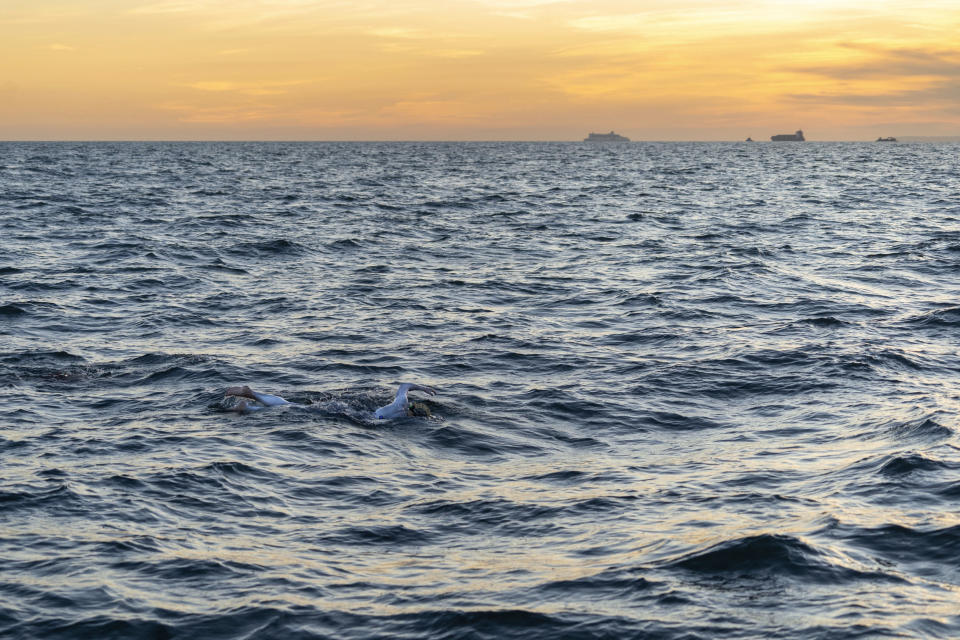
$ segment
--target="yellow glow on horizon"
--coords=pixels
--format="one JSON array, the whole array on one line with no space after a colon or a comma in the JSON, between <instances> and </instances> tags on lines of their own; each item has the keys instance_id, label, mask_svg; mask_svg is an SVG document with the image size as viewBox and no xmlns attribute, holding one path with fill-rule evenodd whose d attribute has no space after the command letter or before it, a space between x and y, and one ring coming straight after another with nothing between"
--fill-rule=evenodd
<instances>
[{"instance_id":1,"label":"yellow glow on horizon","mask_svg":"<svg viewBox=\"0 0 960 640\"><path fill-rule=\"evenodd\" d=\"M580 139L587 131L615 129L635 139L740 139L802 128L814 139L871 139L879 135L960 135L960 47L955 43L960 23L960 4L950 1L824 0L466 0L48 0L0 9L0 139Z\"/></svg>"}]
</instances>

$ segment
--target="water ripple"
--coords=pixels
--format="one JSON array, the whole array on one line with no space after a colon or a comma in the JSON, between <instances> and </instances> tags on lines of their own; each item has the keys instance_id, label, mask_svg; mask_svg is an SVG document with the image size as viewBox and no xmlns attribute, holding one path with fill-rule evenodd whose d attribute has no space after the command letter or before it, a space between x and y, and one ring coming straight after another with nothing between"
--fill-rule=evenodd
<instances>
[{"instance_id":1,"label":"water ripple","mask_svg":"<svg viewBox=\"0 0 960 640\"><path fill-rule=\"evenodd\" d=\"M958 633L960 355L956 350L960 172L956 145L420 143L0 143L0 373L4 421L0 429L0 636L15 638L717 638L956 637ZM402 380L432 384L440 393L424 400L432 416L383 422L370 417ZM240 415L222 391L239 383L282 395L299 405Z\"/></svg>"}]
</instances>

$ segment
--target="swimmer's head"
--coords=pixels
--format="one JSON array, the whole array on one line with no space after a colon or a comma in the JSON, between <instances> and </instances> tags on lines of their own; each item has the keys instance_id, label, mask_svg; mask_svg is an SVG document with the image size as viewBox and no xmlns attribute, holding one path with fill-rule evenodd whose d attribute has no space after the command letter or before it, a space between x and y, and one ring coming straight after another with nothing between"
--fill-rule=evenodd
<instances>
[{"instance_id":1,"label":"swimmer's head","mask_svg":"<svg viewBox=\"0 0 960 640\"><path fill-rule=\"evenodd\" d=\"M425 403L419 402L411 402L408 407L408 415L412 417L430 417L432 414L429 408Z\"/></svg>"}]
</instances>

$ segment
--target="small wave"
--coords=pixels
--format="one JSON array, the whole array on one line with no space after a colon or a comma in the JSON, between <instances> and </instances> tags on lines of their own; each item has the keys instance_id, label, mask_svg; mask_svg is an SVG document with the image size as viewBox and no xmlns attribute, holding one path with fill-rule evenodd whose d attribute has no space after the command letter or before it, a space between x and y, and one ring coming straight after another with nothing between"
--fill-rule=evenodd
<instances>
[{"instance_id":1,"label":"small wave","mask_svg":"<svg viewBox=\"0 0 960 640\"><path fill-rule=\"evenodd\" d=\"M62 483L53 488L41 488L33 491L27 490L20 491L0 490L0 504L5 504L5 510L10 511L14 509L26 509L40 507L44 509L54 511L74 507L80 508L83 503L83 498L75 492L65 483Z\"/></svg>"},{"instance_id":2,"label":"small wave","mask_svg":"<svg viewBox=\"0 0 960 640\"><path fill-rule=\"evenodd\" d=\"M335 250L349 250L361 248L361 243L353 239L347 239L342 239L331 242L327 244L327 248Z\"/></svg>"},{"instance_id":3,"label":"small wave","mask_svg":"<svg viewBox=\"0 0 960 640\"><path fill-rule=\"evenodd\" d=\"M430 536L423 532L401 525L377 525L375 526L356 526L339 529L326 536L329 541L351 546L376 546L411 545L418 546L430 543Z\"/></svg>"},{"instance_id":4,"label":"small wave","mask_svg":"<svg viewBox=\"0 0 960 640\"><path fill-rule=\"evenodd\" d=\"M889 561L912 563L931 563L932 572L939 573L944 571L953 572L956 565L955 561L960 553L960 525L924 530L896 524L888 524L872 529L847 527L845 539L859 547L868 549Z\"/></svg>"},{"instance_id":5,"label":"small wave","mask_svg":"<svg viewBox=\"0 0 960 640\"><path fill-rule=\"evenodd\" d=\"M258 565L213 559L188 557L163 559L159 561L121 561L127 570L134 570L139 574L177 583L193 582L210 580L214 581L239 579L262 570Z\"/></svg>"},{"instance_id":6,"label":"small wave","mask_svg":"<svg viewBox=\"0 0 960 640\"><path fill-rule=\"evenodd\" d=\"M374 273L379 274L388 273L393 269L388 265L381 264L377 265L370 265L358 268L353 271L358 274L365 273Z\"/></svg>"},{"instance_id":7,"label":"small wave","mask_svg":"<svg viewBox=\"0 0 960 640\"><path fill-rule=\"evenodd\" d=\"M621 598L641 594L645 594L661 585L642 576L624 571L607 571L602 573L581 578L554 581L541 585L538 589L546 592L557 591L564 593L576 593L582 595L583 592L608 592L611 597Z\"/></svg>"},{"instance_id":8,"label":"small wave","mask_svg":"<svg viewBox=\"0 0 960 640\"><path fill-rule=\"evenodd\" d=\"M849 324L832 316L825 316L823 317L819 317L807 318L797 321L797 324L804 324L812 326L829 328L840 327Z\"/></svg>"},{"instance_id":9,"label":"small wave","mask_svg":"<svg viewBox=\"0 0 960 640\"><path fill-rule=\"evenodd\" d=\"M198 370L178 366L174 366L157 371L152 372L145 377L136 380L130 383L132 385L152 384L163 381L167 382L188 380L195 381L200 381L209 380L218 381L222 380L222 375L216 369Z\"/></svg>"},{"instance_id":10,"label":"small wave","mask_svg":"<svg viewBox=\"0 0 960 640\"><path fill-rule=\"evenodd\" d=\"M148 486L139 479L120 474L116 474L108 477L104 480L105 484L117 487L123 490L127 491L144 489Z\"/></svg>"},{"instance_id":11,"label":"small wave","mask_svg":"<svg viewBox=\"0 0 960 640\"><path fill-rule=\"evenodd\" d=\"M82 362L86 360L82 357L62 350L56 351L36 350L38 351L24 351L18 352L0 353L0 361L11 364L18 363L59 362Z\"/></svg>"},{"instance_id":12,"label":"small wave","mask_svg":"<svg viewBox=\"0 0 960 640\"><path fill-rule=\"evenodd\" d=\"M540 475L528 476L524 479L539 481L555 482L560 483L581 482L589 475L582 471L570 470L563 470Z\"/></svg>"},{"instance_id":13,"label":"small wave","mask_svg":"<svg viewBox=\"0 0 960 640\"><path fill-rule=\"evenodd\" d=\"M826 584L832 584L865 578L901 581L895 575L876 572L864 572L827 559L821 552L796 537L780 534L761 534L753 536L722 542L707 549L665 564L663 568L678 569L703 574L718 574L791 576L800 580Z\"/></svg>"},{"instance_id":14,"label":"small wave","mask_svg":"<svg viewBox=\"0 0 960 640\"><path fill-rule=\"evenodd\" d=\"M212 472L226 476L243 476L263 478L274 478L276 474L267 472L245 463L237 461L231 461L227 462L215 462L201 468L201 471L207 471Z\"/></svg>"},{"instance_id":15,"label":"small wave","mask_svg":"<svg viewBox=\"0 0 960 640\"><path fill-rule=\"evenodd\" d=\"M81 638L169 638L175 636L179 626L167 624L157 621L134 617L129 618L101 614L88 617L71 616L70 619L53 617L41 622L32 620L19 625L18 631L22 631L26 634L19 637ZM70 600L59 603L58 609L73 607L79 604ZM112 602L99 602L103 610L117 604ZM85 603L87 608L91 608L96 600ZM85 592L81 592L86 599L90 596Z\"/></svg>"},{"instance_id":16,"label":"small wave","mask_svg":"<svg viewBox=\"0 0 960 640\"><path fill-rule=\"evenodd\" d=\"M953 306L907 317L903 322L910 325L925 327L955 327L960 326L960 306Z\"/></svg>"},{"instance_id":17,"label":"small wave","mask_svg":"<svg viewBox=\"0 0 960 640\"><path fill-rule=\"evenodd\" d=\"M648 345L666 344L675 342L681 338L680 334L668 331L650 330L633 333L622 333L610 334L603 337L601 343L607 345Z\"/></svg>"},{"instance_id":18,"label":"small wave","mask_svg":"<svg viewBox=\"0 0 960 640\"><path fill-rule=\"evenodd\" d=\"M290 240L281 238L279 239L265 241L243 242L229 249L228 252L234 255L248 257L252 255L261 257L268 256L297 255L308 253L310 251L305 246Z\"/></svg>"},{"instance_id":19,"label":"small wave","mask_svg":"<svg viewBox=\"0 0 960 640\"><path fill-rule=\"evenodd\" d=\"M25 309L20 306L16 304L7 304L0 306L0 316L12 317L17 316L27 315L28 313Z\"/></svg>"},{"instance_id":20,"label":"small wave","mask_svg":"<svg viewBox=\"0 0 960 640\"><path fill-rule=\"evenodd\" d=\"M646 293L644 294L639 294L629 295L625 297L617 303L618 306L637 307L661 306L664 303L659 295L650 293Z\"/></svg>"},{"instance_id":21,"label":"small wave","mask_svg":"<svg viewBox=\"0 0 960 640\"><path fill-rule=\"evenodd\" d=\"M937 442L954 436L954 430L940 423L936 414L930 414L911 420L890 420L879 423L868 423L868 430L861 436L866 439L890 438L901 441Z\"/></svg>"},{"instance_id":22,"label":"small wave","mask_svg":"<svg viewBox=\"0 0 960 640\"><path fill-rule=\"evenodd\" d=\"M889 455L880 468L878 473L888 476L903 476L909 474L920 472L930 472L937 471L949 468L947 464L924 456L918 453Z\"/></svg>"},{"instance_id":23,"label":"small wave","mask_svg":"<svg viewBox=\"0 0 960 640\"><path fill-rule=\"evenodd\" d=\"M422 202L423 206L435 209L462 209L467 210L476 208L476 202L468 198L464 198L462 199L454 199L439 201L438 200Z\"/></svg>"},{"instance_id":24,"label":"small wave","mask_svg":"<svg viewBox=\"0 0 960 640\"><path fill-rule=\"evenodd\" d=\"M218 258L218 259L210 263L201 266L200 268L207 270L240 275L246 275L250 273L247 270L240 267L230 265Z\"/></svg>"},{"instance_id":25,"label":"small wave","mask_svg":"<svg viewBox=\"0 0 960 640\"><path fill-rule=\"evenodd\" d=\"M67 291L78 288L80 284L79 281L70 279L54 281L46 281L26 280L7 284L9 289L17 291L40 293ZM58 308L56 304L43 301L33 301L28 304L37 308Z\"/></svg>"},{"instance_id":26,"label":"small wave","mask_svg":"<svg viewBox=\"0 0 960 640\"><path fill-rule=\"evenodd\" d=\"M700 416L688 416L674 412L662 411L644 411L638 417L638 423L656 430L681 431L694 430L709 430L723 428L725 424Z\"/></svg>"},{"instance_id":27,"label":"small wave","mask_svg":"<svg viewBox=\"0 0 960 640\"><path fill-rule=\"evenodd\" d=\"M420 612L395 616L390 619L390 627L397 631L385 634L392 637L427 638L442 640L470 639L491 640L502 638L542 638L569 639L578 638L591 639L628 637L633 629L623 621L618 625L615 619L588 622L572 617L568 619L558 613L550 615L536 611L514 608L474 610L452 609L428 609ZM384 635L380 633L372 633L371 637Z\"/></svg>"}]
</instances>

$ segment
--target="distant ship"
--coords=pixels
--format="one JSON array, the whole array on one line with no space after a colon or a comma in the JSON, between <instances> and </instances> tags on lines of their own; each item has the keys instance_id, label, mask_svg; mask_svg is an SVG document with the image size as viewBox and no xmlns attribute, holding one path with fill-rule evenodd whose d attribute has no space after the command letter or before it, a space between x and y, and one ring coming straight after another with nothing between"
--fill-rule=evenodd
<instances>
[{"instance_id":1,"label":"distant ship","mask_svg":"<svg viewBox=\"0 0 960 640\"><path fill-rule=\"evenodd\" d=\"M753 137L749 137L744 141L747 142L754 142L752 138Z\"/></svg>"},{"instance_id":2,"label":"distant ship","mask_svg":"<svg viewBox=\"0 0 960 640\"><path fill-rule=\"evenodd\" d=\"M629 138L616 134L612 130L607 134L590 133L588 137L583 140L586 142L630 142Z\"/></svg>"},{"instance_id":3,"label":"distant ship","mask_svg":"<svg viewBox=\"0 0 960 640\"><path fill-rule=\"evenodd\" d=\"M897 142L897 138L890 136L892 137L878 137L877 142Z\"/></svg>"},{"instance_id":4,"label":"distant ship","mask_svg":"<svg viewBox=\"0 0 960 640\"><path fill-rule=\"evenodd\" d=\"M805 139L802 130L797 130L795 134L783 134L775 135L771 136L771 141L781 142L784 141L805 141Z\"/></svg>"}]
</instances>

